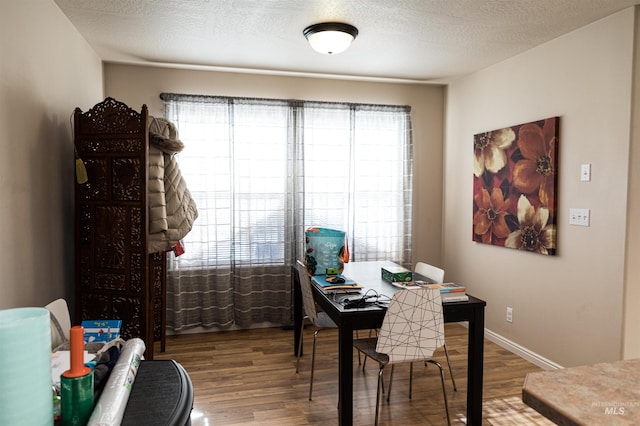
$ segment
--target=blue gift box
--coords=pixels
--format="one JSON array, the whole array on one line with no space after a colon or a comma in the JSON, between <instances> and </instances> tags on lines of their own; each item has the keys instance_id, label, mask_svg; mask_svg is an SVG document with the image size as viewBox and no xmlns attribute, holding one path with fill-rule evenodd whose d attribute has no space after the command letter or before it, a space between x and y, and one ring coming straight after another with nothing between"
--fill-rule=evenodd
<instances>
[{"instance_id":1,"label":"blue gift box","mask_svg":"<svg viewBox=\"0 0 640 426\"><path fill-rule=\"evenodd\" d=\"M84 337L85 343L102 342L109 342L119 337L122 321L120 320L84 320L81 324L84 329Z\"/></svg>"}]
</instances>

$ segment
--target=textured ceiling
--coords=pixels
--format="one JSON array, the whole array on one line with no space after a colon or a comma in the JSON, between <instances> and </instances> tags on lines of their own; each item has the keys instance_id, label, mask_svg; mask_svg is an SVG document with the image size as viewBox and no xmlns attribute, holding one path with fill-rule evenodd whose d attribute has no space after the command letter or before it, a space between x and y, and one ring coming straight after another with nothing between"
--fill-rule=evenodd
<instances>
[{"instance_id":1,"label":"textured ceiling","mask_svg":"<svg viewBox=\"0 0 640 426\"><path fill-rule=\"evenodd\" d=\"M640 0L55 0L59 7L104 61L141 64L201 66L253 72L267 72L423 81L443 81L481 69L640 2ZM306 26L324 21L339 21L356 25L359 35L347 52L331 56L319 54L311 49L301 33Z\"/></svg>"}]
</instances>

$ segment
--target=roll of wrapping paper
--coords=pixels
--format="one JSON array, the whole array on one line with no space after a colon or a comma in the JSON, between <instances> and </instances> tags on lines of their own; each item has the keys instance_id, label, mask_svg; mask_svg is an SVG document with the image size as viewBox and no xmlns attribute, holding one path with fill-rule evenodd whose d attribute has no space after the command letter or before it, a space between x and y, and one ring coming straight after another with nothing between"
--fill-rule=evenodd
<instances>
[{"instance_id":1,"label":"roll of wrapping paper","mask_svg":"<svg viewBox=\"0 0 640 426\"><path fill-rule=\"evenodd\" d=\"M53 425L53 408L51 374L51 347L50 314L46 308L15 308L0 311L0 425Z\"/></svg>"},{"instance_id":2,"label":"roll of wrapping paper","mask_svg":"<svg viewBox=\"0 0 640 426\"><path fill-rule=\"evenodd\" d=\"M144 342L138 338L134 338L126 341L118 360L112 370L100 397L95 406L88 423L89 426L103 426L120 425L123 417L130 394L145 348Z\"/></svg>"},{"instance_id":3,"label":"roll of wrapping paper","mask_svg":"<svg viewBox=\"0 0 640 426\"><path fill-rule=\"evenodd\" d=\"M70 328L70 369L64 372L61 376L61 420L63 426L70 425L85 425L92 412L94 400L94 379L92 370L84 365L84 330L82 326L75 326Z\"/></svg>"}]
</instances>

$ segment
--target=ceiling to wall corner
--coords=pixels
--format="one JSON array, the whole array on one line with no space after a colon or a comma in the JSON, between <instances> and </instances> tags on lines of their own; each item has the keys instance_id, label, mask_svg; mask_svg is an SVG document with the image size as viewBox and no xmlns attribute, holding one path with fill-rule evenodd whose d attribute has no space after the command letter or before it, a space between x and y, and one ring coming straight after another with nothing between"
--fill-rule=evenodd
<instances>
[{"instance_id":1,"label":"ceiling to wall corner","mask_svg":"<svg viewBox=\"0 0 640 426\"><path fill-rule=\"evenodd\" d=\"M241 0L54 0L62 11L105 62L191 67L246 72L417 82L443 82L487 67L636 4L638 0ZM312 50L302 34L303 29L311 24L329 21L346 22L358 27L359 35L347 51L337 55L323 55Z\"/></svg>"}]
</instances>

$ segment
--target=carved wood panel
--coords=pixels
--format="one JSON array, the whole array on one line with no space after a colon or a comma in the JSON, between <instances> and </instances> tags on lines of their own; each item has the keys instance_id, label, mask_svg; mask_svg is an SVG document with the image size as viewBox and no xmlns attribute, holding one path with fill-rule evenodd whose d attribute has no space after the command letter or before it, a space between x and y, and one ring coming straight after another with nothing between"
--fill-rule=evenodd
<instances>
[{"instance_id":1,"label":"carved wood panel","mask_svg":"<svg viewBox=\"0 0 640 426\"><path fill-rule=\"evenodd\" d=\"M74 117L75 144L78 155L84 162L89 180L86 184L76 184L76 282L77 322L86 319L122 319L122 338L141 337L145 342L147 359L153 359L153 340L160 340L164 343L164 321L166 258L165 254L147 254L148 214L147 200L148 148L148 113L145 105L139 113L121 102L108 98L84 113L77 108Z\"/></svg>"}]
</instances>

